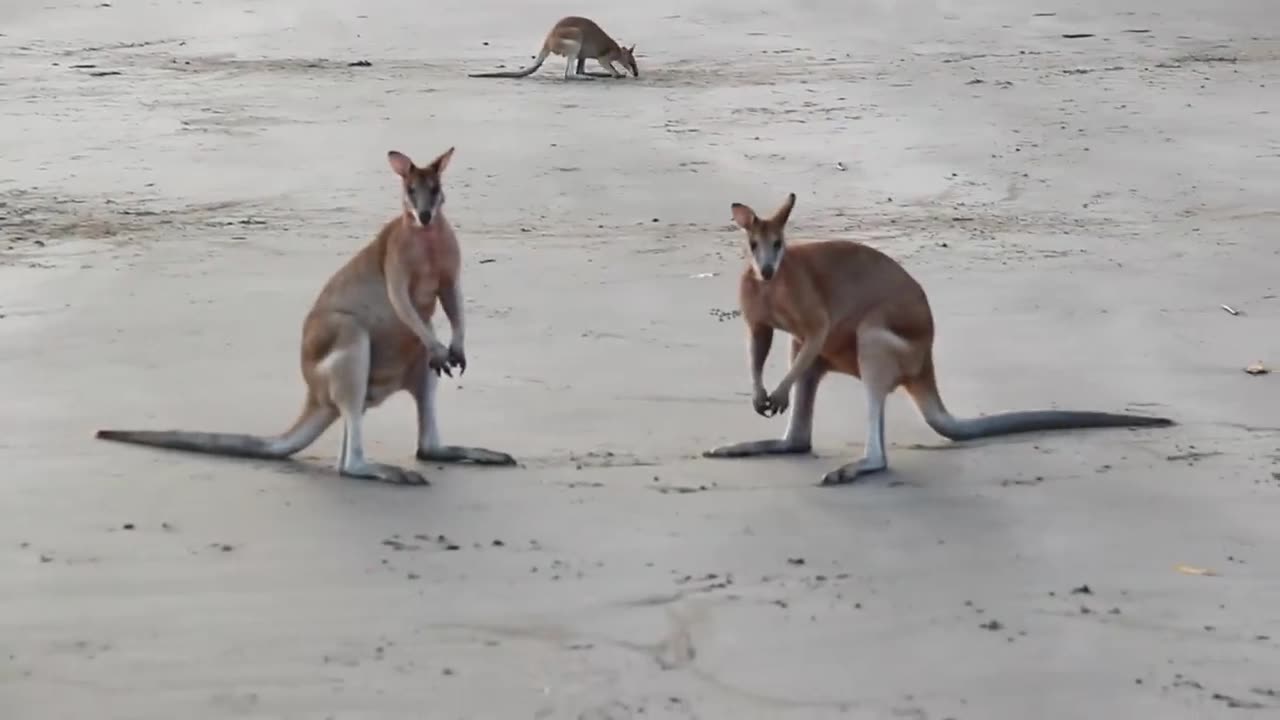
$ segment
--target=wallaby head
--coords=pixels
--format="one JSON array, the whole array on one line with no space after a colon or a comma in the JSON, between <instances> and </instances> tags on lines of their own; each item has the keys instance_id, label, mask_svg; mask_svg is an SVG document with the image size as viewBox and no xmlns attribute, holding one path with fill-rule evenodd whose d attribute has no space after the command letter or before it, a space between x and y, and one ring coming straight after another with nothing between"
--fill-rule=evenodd
<instances>
[{"instance_id":1,"label":"wallaby head","mask_svg":"<svg viewBox=\"0 0 1280 720\"><path fill-rule=\"evenodd\" d=\"M770 280L777 272L785 252L785 226L797 197L791 192L782 206L768 219L759 218L751 207L740 203L733 203L731 207L733 219L738 226L746 230L752 267L757 277L765 281Z\"/></svg>"},{"instance_id":2,"label":"wallaby head","mask_svg":"<svg viewBox=\"0 0 1280 720\"><path fill-rule=\"evenodd\" d=\"M448 165L454 150L453 146L425 167L418 168L407 155L393 150L388 153L388 160L392 168L402 180L402 201L405 211L416 225L425 227L430 224L441 208L445 199L442 184L442 175Z\"/></svg>"},{"instance_id":3,"label":"wallaby head","mask_svg":"<svg viewBox=\"0 0 1280 720\"><path fill-rule=\"evenodd\" d=\"M619 57L618 62L631 72L634 78L639 78L638 66L635 59L634 54L635 45L633 44L631 47L619 46Z\"/></svg>"}]
</instances>

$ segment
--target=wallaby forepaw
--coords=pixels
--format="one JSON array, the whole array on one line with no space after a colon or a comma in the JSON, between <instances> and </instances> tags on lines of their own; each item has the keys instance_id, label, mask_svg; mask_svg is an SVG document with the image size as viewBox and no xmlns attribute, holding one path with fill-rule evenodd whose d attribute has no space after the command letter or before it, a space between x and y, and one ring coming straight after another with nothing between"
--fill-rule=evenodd
<instances>
[{"instance_id":1,"label":"wallaby forepaw","mask_svg":"<svg viewBox=\"0 0 1280 720\"><path fill-rule=\"evenodd\" d=\"M768 394L762 387L754 390L752 402L754 411L763 417L770 418L785 412L789 406L789 395L787 391L777 391Z\"/></svg>"},{"instance_id":2,"label":"wallaby forepaw","mask_svg":"<svg viewBox=\"0 0 1280 720\"><path fill-rule=\"evenodd\" d=\"M428 361L428 368L438 376L442 374L453 377L448 358L445 353L440 355L433 355Z\"/></svg>"},{"instance_id":3,"label":"wallaby forepaw","mask_svg":"<svg viewBox=\"0 0 1280 720\"><path fill-rule=\"evenodd\" d=\"M447 365L459 368L459 376L464 375L467 365L467 361L464 349L460 346L451 345L448 349L447 354Z\"/></svg>"}]
</instances>

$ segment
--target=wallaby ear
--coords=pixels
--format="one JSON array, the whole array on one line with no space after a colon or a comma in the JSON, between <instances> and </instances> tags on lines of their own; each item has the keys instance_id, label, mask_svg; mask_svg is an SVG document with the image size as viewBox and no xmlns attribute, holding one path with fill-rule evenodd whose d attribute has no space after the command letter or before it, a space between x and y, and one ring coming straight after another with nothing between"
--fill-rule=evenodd
<instances>
[{"instance_id":1,"label":"wallaby ear","mask_svg":"<svg viewBox=\"0 0 1280 720\"><path fill-rule=\"evenodd\" d=\"M636 45L634 44L628 48L628 52L633 53L634 53Z\"/></svg>"},{"instance_id":2,"label":"wallaby ear","mask_svg":"<svg viewBox=\"0 0 1280 720\"><path fill-rule=\"evenodd\" d=\"M402 177L408 177L414 167L412 160L407 156L397 151L393 150L387 153L389 163L394 172Z\"/></svg>"},{"instance_id":3,"label":"wallaby ear","mask_svg":"<svg viewBox=\"0 0 1280 720\"><path fill-rule=\"evenodd\" d=\"M778 225L785 225L794 206L796 199L795 193L790 193L782 206L777 210L772 218L772 222Z\"/></svg>"},{"instance_id":4,"label":"wallaby ear","mask_svg":"<svg viewBox=\"0 0 1280 720\"><path fill-rule=\"evenodd\" d=\"M750 229L757 220L756 214L749 206L739 203L732 203L731 208L732 216L735 223L740 227L744 229Z\"/></svg>"},{"instance_id":5,"label":"wallaby ear","mask_svg":"<svg viewBox=\"0 0 1280 720\"><path fill-rule=\"evenodd\" d=\"M434 170L436 174L442 174L448 166L455 149L455 147L451 147L434 160L429 167L430 167Z\"/></svg>"}]
</instances>

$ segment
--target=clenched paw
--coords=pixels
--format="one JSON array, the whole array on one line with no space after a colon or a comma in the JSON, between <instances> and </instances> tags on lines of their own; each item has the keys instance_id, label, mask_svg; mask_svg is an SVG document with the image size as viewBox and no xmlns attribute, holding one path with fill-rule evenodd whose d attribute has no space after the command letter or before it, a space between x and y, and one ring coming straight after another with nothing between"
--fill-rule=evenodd
<instances>
[{"instance_id":1,"label":"clenched paw","mask_svg":"<svg viewBox=\"0 0 1280 720\"><path fill-rule=\"evenodd\" d=\"M450 367L450 350L441 343L437 342L427 348L427 365L430 371L434 372L438 377L442 373L452 378L452 371Z\"/></svg>"},{"instance_id":2,"label":"clenched paw","mask_svg":"<svg viewBox=\"0 0 1280 720\"><path fill-rule=\"evenodd\" d=\"M769 403L772 415L780 415L786 412L789 407L789 391L780 388L769 396Z\"/></svg>"},{"instance_id":3,"label":"clenched paw","mask_svg":"<svg viewBox=\"0 0 1280 720\"><path fill-rule=\"evenodd\" d=\"M767 391L762 387L758 387L753 392L752 406L755 412L763 417L770 417L771 409L772 405Z\"/></svg>"},{"instance_id":4,"label":"clenched paw","mask_svg":"<svg viewBox=\"0 0 1280 720\"><path fill-rule=\"evenodd\" d=\"M464 375L467 365L467 361L464 349L459 345L450 345L447 352L447 365L459 368L459 376Z\"/></svg>"}]
</instances>

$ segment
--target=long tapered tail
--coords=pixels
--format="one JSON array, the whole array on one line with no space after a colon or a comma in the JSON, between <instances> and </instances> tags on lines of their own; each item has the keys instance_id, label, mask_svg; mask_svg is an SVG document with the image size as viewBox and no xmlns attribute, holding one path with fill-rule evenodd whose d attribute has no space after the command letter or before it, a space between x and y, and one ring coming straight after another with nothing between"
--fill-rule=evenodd
<instances>
[{"instance_id":1,"label":"long tapered tail","mask_svg":"<svg viewBox=\"0 0 1280 720\"><path fill-rule=\"evenodd\" d=\"M234 433L197 432L176 430L164 431L140 430L98 430L95 437L99 439L217 455L264 459L283 459L291 456L311 444L336 420L338 413L333 409L308 402L294 425L282 435L268 437Z\"/></svg>"},{"instance_id":2,"label":"long tapered tail","mask_svg":"<svg viewBox=\"0 0 1280 720\"><path fill-rule=\"evenodd\" d=\"M470 78L519 78L528 76L537 71L551 53L545 46L540 52L531 65L520 70L512 71L497 71L485 73L468 74Z\"/></svg>"},{"instance_id":3,"label":"long tapered tail","mask_svg":"<svg viewBox=\"0 0 1280 720\"><path fill-rule=\"evenodd\" d=\"M1090 411L1041 410L1009 412L975 418L956 418L947 410L938 390L932 359L929 358L921 374L905 385L928 425L937 433L953 441L961 441L1036 431L1114 427L1166 427L1176 424L1170 418Z\"/></svg>"}]
</instances>

